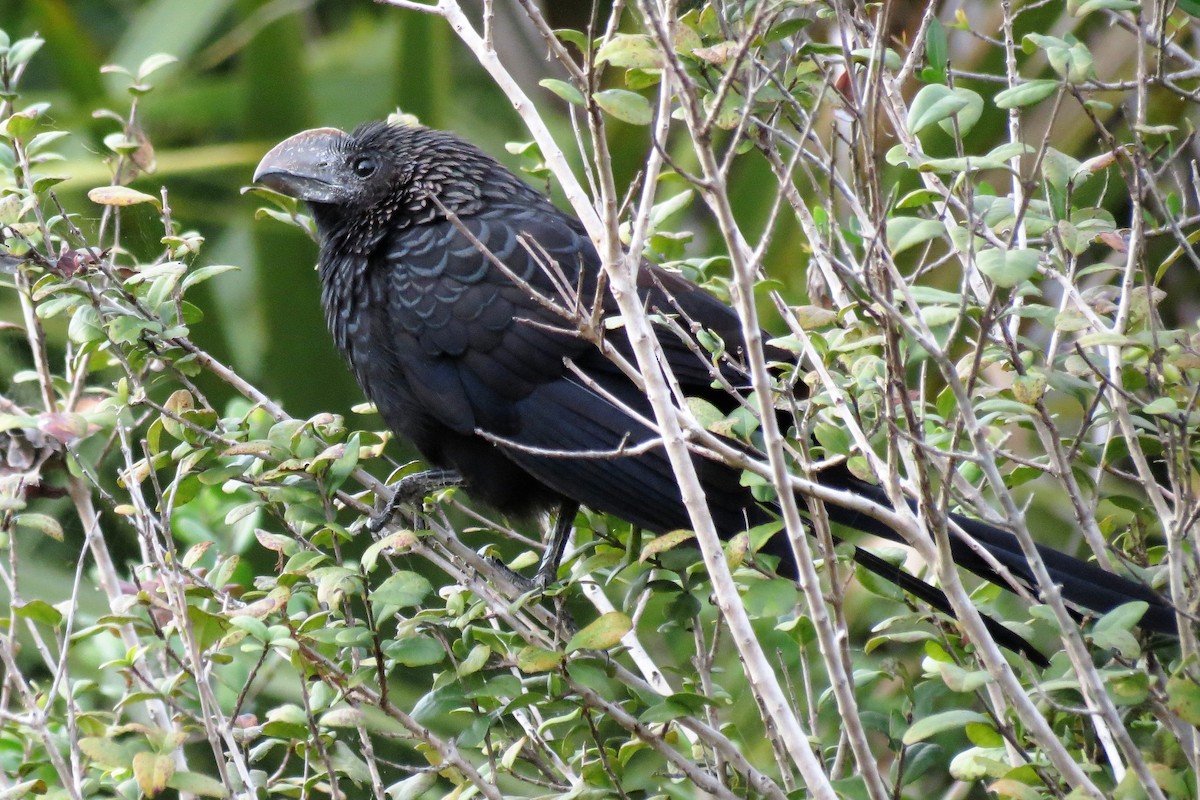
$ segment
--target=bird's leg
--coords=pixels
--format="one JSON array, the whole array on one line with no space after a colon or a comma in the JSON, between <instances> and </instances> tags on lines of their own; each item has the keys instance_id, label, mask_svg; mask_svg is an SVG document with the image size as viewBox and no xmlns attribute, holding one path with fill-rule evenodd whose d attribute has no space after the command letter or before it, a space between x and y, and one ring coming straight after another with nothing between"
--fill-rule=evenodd
<instances>
[{"instance_id":1,"label":"bird's leg","mask_svg":"<svg viewBox=\"0 0 1200 800\"><path fill-rule=\"evenodd\" d=\"M372 533L378 533L391 521L400 506L413 503L434 491L463 485L463 477L455 470L436 469L416 473L403 477L393 485L390 497L385 498L376 506L376 510L368 522L368 527Z\"/></svg>"},{"instance_id":2,"label":"bird's leg","mask_svg":"<svg viewBox=\"0 0 1200 800\"><path fill-rule=\"evenodd\" d=\"M507 579L524 593L534 592L542 593L554 582L565 550L579 505L571 501L566 501L560 506L550 536L536 572L532 580L518 573L496 558L491 559L493 565L504 573Z\"/></svg>"},{"instance_id":3,"label":"bird's leg","mask_svg":"<svg viewBox=\"0 0 1200 800\"><path fill-rule=\"evenodd\" d=\"M489 559L522 594L537 595L543 594L556 579L558 570L568 541L579 504L572 501L565 501L559 507L551 533L536 573L532 580L514 571L505 564L494 558ZM569 637L577 630L577 626L565 605L565 597L560 595L552 598L556 610L555 617L559 625L558 632L565 637Z\"/></svg>"},{"instance_id":4,"label":"bird's leg","mask_svg":"<svg viewBox=\"0 0 1200 800\"><path fill-rule=\"evenodd\" d=\"M572 529L575 516L579 508L579 503L565 500L559 508L551 534L534 579L534 585L544 591L555 579Z\"/></svg>"}]
</instances>

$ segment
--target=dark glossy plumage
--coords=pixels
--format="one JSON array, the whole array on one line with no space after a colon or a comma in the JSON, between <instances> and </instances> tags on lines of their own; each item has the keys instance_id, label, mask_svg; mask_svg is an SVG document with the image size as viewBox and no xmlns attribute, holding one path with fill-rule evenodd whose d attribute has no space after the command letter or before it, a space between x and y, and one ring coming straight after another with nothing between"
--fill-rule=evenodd
<instances>
[{"instance_id":1,"label":"dark glossy plumage","mask_svg":"<svg viewBox=\"0 0 1200 800\"><path fill-rule=\"evenodd\" d=\"M376 123L346 134L328 129L304 132L274 148L259 166L255 179L310 203L321 236L320 275L328 324L363 388L390 427L413 442L431 464L460 471L472 497L505 513L523 514L575 501L657 532L690 527L671 468L661 446L619 455L653 439L652 431L620 405L647 419L653 418L646 398L598 349L575 334L574 324L533 295L590 308L601 270L598 255L579 222L482 152L452 135L423 128L391 127ZM1175 630L1171 606L1146 588L1047 548L1042 553L1068 600L1100 612L1134 598L1152 604L1143 625L1156 630ZM679 277L647 264L638 287L647 307L715 331L736 355L741 331L734 311ZM726 537L769 518L729 467L696 459L715 522ZM683 392L730 410L733 399L712 387L711 363L665 327L658 335ZM976 521L954 518L1021 580L1031 575L1012 535ZM940 592L862 553L859 560L943 609L947 606ZM885 502L882 492L842 471L828 471L821 480ZM834 520L893 539L897 535L872 520L830 506ZM990 580L1003 582L961 541L953 547L957 563ZM719 368L731 384L745 383L736 364L727 361ZM628 356L629 345L618 329L607 340ZM615 304L604 294L604 314L615 314Z\"/></svg>"}]
</instances>

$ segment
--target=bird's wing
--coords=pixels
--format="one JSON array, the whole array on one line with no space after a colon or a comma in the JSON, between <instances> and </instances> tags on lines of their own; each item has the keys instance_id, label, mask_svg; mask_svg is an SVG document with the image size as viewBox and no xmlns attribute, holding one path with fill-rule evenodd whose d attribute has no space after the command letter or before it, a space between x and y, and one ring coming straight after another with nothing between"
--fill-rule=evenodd
<instances>
[{"instance_id":1,"label":"bird's wing","mask_svg":"<svg viewBox=\"0 0 1200 800\"><path fill-rule=\"evenodd\" d=\"M592 346L577 335L569 315L577 307L590 314L601 269L598 254L577 222L548 206L493 206L478 214L416 226L393 237L381 254L387 273L388 322L395 353L422 382L410 387L423 407L434 412L441 423L462 434L478 428L499 434L516 432L513 405L539 387L568 375L567 358L622 396L632 384ZM639 278L641 298L655 312L673 317L683 331L695 323L719 334L734 354L740 349L740 329L735 312L681 277L647 265ZM734 382L745 383L731 361L714 366L694 340L686 340L664 326L657 326L665 358L686 393L711 393L715 368ZM616 350L632 360L632 351L623 332L615 328L606 334ZM602 316L611 319L617 312L610 295L601 292ZM567 315L546 306L556 303Z\"/></svg>"},{"instance_id":2,"label":"bird's wing","mask_svg":"<svg viewBox=\"0 0 1200 800\"><path fill-rule=\"evenodd\" d=\"M534 293L556 300L559 292L543 265L557 262L565 274L579 274L579 260L586 249L572 229L554 217L510 207L501 211L436 221L398 232L380 255L387 274L386 321L395 356L414 379L410 387L419 405L445 426L463 435L481 429L500 434L515 432L514 403L541 385L561 377L565 361L588 348L567 320L537 300Z\"/></svg>"}]
</instances>

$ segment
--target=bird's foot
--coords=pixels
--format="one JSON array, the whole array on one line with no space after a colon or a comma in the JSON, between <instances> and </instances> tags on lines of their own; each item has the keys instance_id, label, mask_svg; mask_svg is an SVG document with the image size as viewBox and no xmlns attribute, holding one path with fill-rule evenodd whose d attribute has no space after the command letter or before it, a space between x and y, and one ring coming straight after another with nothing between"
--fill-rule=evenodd
<instances>
[{"instance_id":1,"label":"bird's foot","mask_svg":"<svg viewBox=\"0 0 1200 800\"><path fill-rule=\"evenodd\" d=\"M557 577L555 573L541 568L531 577L524 575L510 567L497 557L488 555L487 560L509 582L523 594L536 595L546 594L556 581Z\"/></svg>"},{"instance_id":2,"label":"bird's foot","mask_svg":"<svg viewBox=\"0 0 1200 800\"><path fill-rule=\"evenodd\" d=\"M558 579L557 572L559 564L555 563L547 563L543 562L531 580L530 583L540 591L545 593Z\"/></svg>"},{"instance_id":3,"label":"bird's foot","mask_svg":"<svg viewBox=\"0 0 1200 800\"><path fill-rule=\"evenodd\" d=\"M462 485L463 480L460 474L453 470L428 470L403 477L393 485L390 496L381 497L368 523L369 530L373 533L380 533L393 519L400 507L418 502L432 492Z\"/></svg>"},{"instance_id":4,"label":"bird's foot","mask_svg":"<svg viewBox=\"0 0 1200 800\"><path fill-rule=\"evenodd\" d=\"M487 556L486 559L493 568L502 575L504 580L510 583L523 595L539 595L544 592L545 586L511 568L498 557L494 556Z\"/></svg>"}]
</instances>

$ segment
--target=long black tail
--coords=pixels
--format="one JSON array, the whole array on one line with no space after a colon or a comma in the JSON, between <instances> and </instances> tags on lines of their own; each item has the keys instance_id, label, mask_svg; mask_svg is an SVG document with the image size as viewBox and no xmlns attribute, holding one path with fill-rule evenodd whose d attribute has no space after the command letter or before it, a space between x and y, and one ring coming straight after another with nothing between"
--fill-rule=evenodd
<instances>
[{"instance_id":1,"label":"long black tail","mask_svg":"<svg viewBox=\"0 0 1200 800\"><path fill-rule=\"evenodd\" d=\"M864 549L856 547L854 555L856 561L866 569L893 583L906 592L922 600L935 609L953 617L955 613L948 599L942 591L906 572L902 569ZM1005 648L1024 655L1039 667L1047 667L1049 663L1044 654L1028 641L989 616L981 615L985 626L996 643Z\"/></svg>"},{"instance_id":2,"label":"long black tail","mask_svg":"<svg viewBox=\"0 0 1200 800\"><path fill-rule=\"evenodd\" d=\"M946 595L939 589L914 576L898 566L863 548L854 546L854 559L858 564L927 604L933 608L951 617L957 616ZM1039 667L1048 666L1049 662L1043 653L1021 636L990 617L983 615L983 621L990 634L999 645L1011 651L1023 654ZM795 580L796 576L790 546L782 535L777 535L767 542L761 550L780 559L780 572ZM866 527L855 522L845 510L827 504L827 515L835 521L857 529ZM885 528L889 539L898 539L894 533ZM874 529L865 532L876 533ZM835 543L842 541L835 537Z\"/></svg>"},{"instance_id":3,"label":"long black tail","mask_svg":"<svg viewBox=\"0 0 1200 800\"><path fill-rule=\"evenodd\" d=\"M1080 607L1102 613L1132 601L1145 601L1149 607L1139 624L1145 630L1177 635L1176 611L1168 600L1147 586L1115 574L1054 549L1039 545L1037 549L1053 581L1059 586L1065 601ZM1015 578L1036 591L1036 580L1015 536L989 524L957 514L951 514L951 519L969 535ZM990 582L1007 588L1010 583L958 536L950 536L951 550L955 563ZM825 507L831 520L860 531L903 543L897 533L873 518L827 503ZM843 473L822 474L821 482L836 488L845 489L885 506L891 507L882 489ZM935 607L942 608L938 603L923 597ZM922 595L902 585L907 590L918 596ZM878 572L864 561L863 566Z\"/></svg>"}]
</instances>

